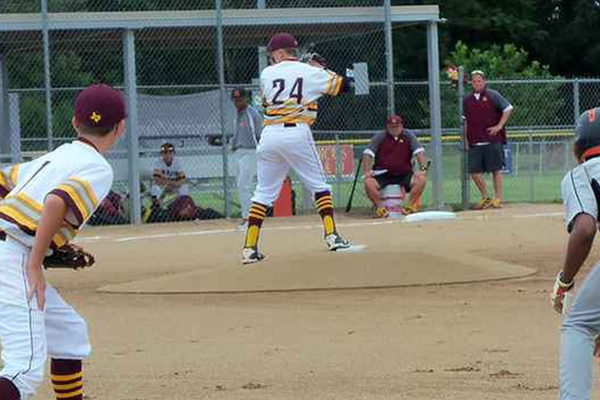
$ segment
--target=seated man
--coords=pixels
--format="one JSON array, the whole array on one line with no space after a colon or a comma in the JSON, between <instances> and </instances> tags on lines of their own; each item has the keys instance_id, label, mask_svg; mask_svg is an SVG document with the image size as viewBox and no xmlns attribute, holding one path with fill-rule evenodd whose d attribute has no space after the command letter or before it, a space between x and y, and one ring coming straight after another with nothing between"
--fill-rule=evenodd
<instances>
[{"instance_id":1,"label":"seated man","mask_svg":"<svg viewBox=\"0 0 600 400\"><path fill-rule=\"evenodd\" d=\"M189 196L189 189L186 183L186 177L182 167L178 161L174 159L174 155L175 151L174 146L170 143L164 143L161 147L161 159L157 160L154 170L154 184L151 189L153 207L160 207L160 202L166 194L172 193L181 196Z\"/></svg>"},{"instance_id":2,"label":"seated man","mask_svg":"<svg viewBox=\"0 0 600 400\"><path fill-rule=\"evenodd\" d=\"M402 118L397 115L392 115L387 119L386 131L374 135L368 148L364 151L363 160L365 191L373 203L376 209L376 217L385 218L389 216L389 212L383 207L380 192L385 186L394 184L399 185L406 192L410 192L410 201L408 206L403 209L403 214L410 214L418 211L421 196L426 184L427 163L423 147L415 135L404 129ZM413 173L412 157L417 157L420 167L420 172Z\"/></svg>"}]
</instances>

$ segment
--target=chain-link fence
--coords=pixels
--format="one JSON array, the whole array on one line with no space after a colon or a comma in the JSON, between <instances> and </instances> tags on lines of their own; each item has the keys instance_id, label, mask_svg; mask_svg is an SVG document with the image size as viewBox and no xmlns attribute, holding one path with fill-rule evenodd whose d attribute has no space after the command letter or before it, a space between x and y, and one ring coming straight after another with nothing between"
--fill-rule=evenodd
<instances>
[{"instance_id":1,"label":"chain-link fence","mask_svg":"<svg viewBox=\"0 0 600 400\"><path fill-rule=\"evenodd\" d=\"M97 81L121 88L135 107L135 125L107 157L115 170L115 187L92 220L93 224L137 223L239 216L241 211L236 185L238 159L229 142L236 128L237 112L231 99L232 90L242 88L250 92L250 105L262 113L258 80L261 70L269 64L265 46L272 34L287 30L297 36L302 52L318 52L327 58L329 68L342 74L360 64L368 66L368 94L319 100L319 116L312 128L326 175L333 188L336 207L346 206L355 176L359 178L352 208L369 209L370 201L365 197L358 165L370 137L383 128L386 116L394 109L402 114L407 127L416 131L443 175L430 181L424 196L424 206L439 207L440 199L452 205L464 202L458 91L443 81L440 86L442 142L443 152L435 151L437 129L431 118L439 107L431 80L394 81L394 77L403 76L403 56L423 59L423 71L431 70L437 46L423 46L423 54L415 55L392 49L391 29L407 29L409 39L436 42L437 6L391 7L386 0L308 0L292 2L275 0L170 1L147 0L89 1L42 0L29 2L5 1L0 6L0 84L1 162L10 163L26 161L73 139L72 104L80 89ZM507 201L552 201L558 198L558 180L571 163L570 138L575 116L593 104L599 80L562 81L490 81L516 108L509 124L505 197ZM185 176L185 184L164 191L154 176L157 170L166 169L172 156ZM312 194L306 192L293 174L294 212L303 213L313 210ZM174 153L160 151L165 143L173 144ZM472 186L468 195L474 201L478 198ZM414 78L427 79L426 72Z\"/></svg>"}]
</instances>

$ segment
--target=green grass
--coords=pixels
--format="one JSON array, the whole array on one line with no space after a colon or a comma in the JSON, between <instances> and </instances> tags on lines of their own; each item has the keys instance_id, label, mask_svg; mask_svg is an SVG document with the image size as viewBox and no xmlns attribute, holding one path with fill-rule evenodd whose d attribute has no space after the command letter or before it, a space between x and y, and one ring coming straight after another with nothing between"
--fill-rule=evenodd
<instances>
[{"instance_id":1,"label":"green grass","mask_svg":"<svg viewBox=\"0 0 600 400\"><path fill-rule=\"evenodd\" d=\"M510 203L523 202L545 202L549 203L560 201L560 183L564 174L563 172L547 172L542 175L536 174L532 177L529 173L525 173L504 175L504 193L505 201ZM215 187L213 191L194 192L192 196L197 204L203 208L210 207L220 212L224 212L224 203L222 191L219 187ZM455 177L444 180L444 195L445 203L457 209L462 206L462 197L461 180ZM335 182L331 182L333 190L336 208L345 208L349 198L352 185L352 181L344 181L338 186ZM353 203L353 208L370 208L371 204L364 192L361 179L356 187ZM296 194L296 200L297 210L301 210L304 206L303 190L300 184L296 183L294 187ZM423 196L423 206L431 206L433 201L431 178ZM239 217L240 213L236 190L232 188L231 192L232 200L232 217ZM470 203L477 203L481 197L474 184L470 181ZM493 195L493 187L489 175L486 179L489 193Z\"/></svg>"},{"instance_id":2,"label":"green grass","mask_svg":"<svg viewBox=\"0 0 600 400\"><path fill-rule=\"evenodd\" d=\"M570 160L565 158L564 147L556 146L547 146L541 158L538 148L534 148L530 154L528 146L520 147L519 154L513 153L513 173L504 175L504 200L509 203L522 202L544 202L548 203L560 201L560 184ZM444 195L445 203L456 209L462 208L461 169L461 149L457 146L446 146L444 150L443 160L444 176ZM220 212L224 212L224 203L222 187L219 181L215 180L211 189L194 192L192 196L199 206L212 208ZM337 208L345 208L351 191L352 181L348 179L337 184L335 180L329 181L333 189L335 203ZM353 202L353 208L370 208L371 204L364 192L361 179L357 185L356 191ZM304 194L300 183L294 183L297 210L305 209ZM427 207L433 204L431 173L423 198L423 204ZM232 217L238 217L240 213L236 188L232 185L230 193L233 202L232 209ZM474 204L480 200L480 195L471 180L470 185L470 203ZM486 178L489 196L493 195L493 188L490 174ZM362 153L361 148L355 148L356 158ZM358 165L358 157L354 164Z\"/></svg>"}]
</instances>

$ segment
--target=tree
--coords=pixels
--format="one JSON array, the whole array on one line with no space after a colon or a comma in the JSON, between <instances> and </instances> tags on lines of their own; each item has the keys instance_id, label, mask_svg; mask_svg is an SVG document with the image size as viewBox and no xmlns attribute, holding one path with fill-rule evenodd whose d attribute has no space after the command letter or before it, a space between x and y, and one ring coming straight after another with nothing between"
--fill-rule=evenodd
<instances>
[{"instance_id":1,"label":"tree","mask_svg":"<svg viewBox=\"0 0 600 400\"><path fill-rule=\"evenodd\" d=\"M446 63L464 67L465 72L469 73L474 70L483 70L491 82L492 87L499 90L514 106L515 110L510 122L511 126L543 126L568 125L573 112L565 109L566 105L571 103L565 100L571 95L570 88L561 83L553 82L554 77L550 72L548 66L542 65L536 61L530 62L528 53L512 44L507 44L503 46L494 45L485 50L475 48L471 49L464 43L458 42L454 50L449 56ZM443 126L448 128L459 126L459 119L457 91L446 85L442 89L442 118ZM511 82L501 83L492 82L501 79L511 79Z\"/></svg>"}]
</instances>

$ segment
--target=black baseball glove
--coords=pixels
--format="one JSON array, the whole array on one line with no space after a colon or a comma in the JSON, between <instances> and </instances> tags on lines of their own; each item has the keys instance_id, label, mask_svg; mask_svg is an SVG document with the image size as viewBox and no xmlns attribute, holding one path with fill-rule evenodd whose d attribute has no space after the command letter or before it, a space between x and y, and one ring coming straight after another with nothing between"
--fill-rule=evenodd
<instances>
[{"instance_id":1,"label":"black baseball glove","mask_svg":"<svg viewBox=\"0 0 600 400\"><path fill-rule=\"evenodd\" d=\"M56 250L49 256L45 257L43 264L45 269L71 269L76 270L91 267L95 262L94 256L87 252L80 247L72 244L68 244Z\"/></svg>"}]
</instances>

